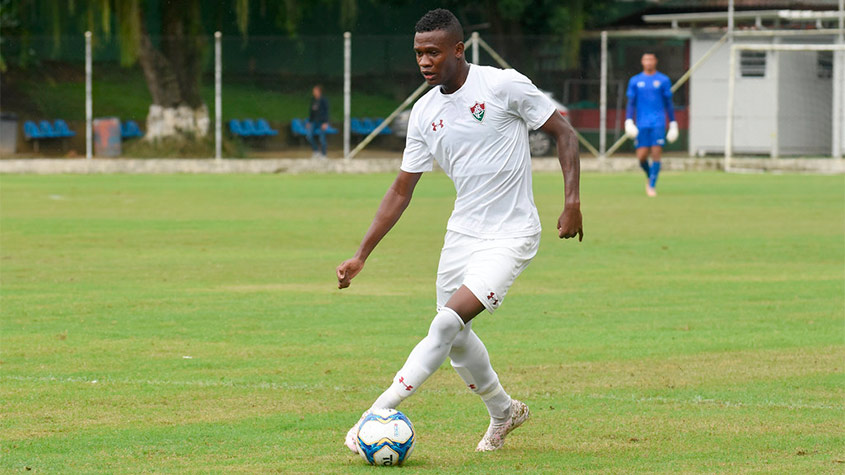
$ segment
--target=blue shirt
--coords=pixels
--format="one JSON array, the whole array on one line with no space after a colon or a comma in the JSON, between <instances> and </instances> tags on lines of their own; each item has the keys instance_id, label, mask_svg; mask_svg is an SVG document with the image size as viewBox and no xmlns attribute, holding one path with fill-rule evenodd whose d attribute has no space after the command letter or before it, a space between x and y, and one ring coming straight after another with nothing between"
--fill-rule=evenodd
<instances>
[{"instance_id":1,"label":"blue shirt","mask_svg":"<svg viewBox=\"0 0 845 475\"><path fill-rule=\"evenodd\" d=\"M629 80L627 92L628 102L626 114L626 119L633 118L636 111L635 123L639 128L656 127L665 127L667 114L670 121L675 121L672 103L671 81L667 76L659 72L649 75L643 72L634 76Z\"/></svg>"}]
</instances>

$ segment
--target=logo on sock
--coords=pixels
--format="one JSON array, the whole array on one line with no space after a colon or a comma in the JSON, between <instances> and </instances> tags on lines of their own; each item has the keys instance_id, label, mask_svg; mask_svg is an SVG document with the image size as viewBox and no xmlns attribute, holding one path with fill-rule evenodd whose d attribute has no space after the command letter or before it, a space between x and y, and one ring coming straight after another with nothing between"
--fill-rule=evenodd
<instances>
[{"instance_id":1,"label":"logo on sock","mask_svg":"<svg viewBox=\"0 0 845 475\"><path fill-rule=\"evenodd\" d=\"M476 390L476 386L473 384L469 384L468 387L472 390Z\"/></svg>"},{"instance_id":2,"label":"logo on sock","mask_svg":"<svg viewBox=\"0 0 845 475\"><path fill-rule=\"evenodd\" d=\"M413 387L412 385L406 385L404 381L404 377L400 377L398 381L398 382L404 386L406 391L410 391L414 388Z\"/></svg>"}]
</instances>

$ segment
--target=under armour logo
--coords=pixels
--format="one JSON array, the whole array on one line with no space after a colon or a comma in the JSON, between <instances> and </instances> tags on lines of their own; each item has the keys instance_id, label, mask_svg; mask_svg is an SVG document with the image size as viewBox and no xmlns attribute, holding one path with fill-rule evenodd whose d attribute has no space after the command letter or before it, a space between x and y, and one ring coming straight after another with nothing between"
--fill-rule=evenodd
<instances>
[{"instance_id":1,"label":"under armour logo","mask_svg":"<svg viewBox=\"0 0 845 475\"><path fill-rule=\"evenodd\" d=\"M477 387L473 384L469 384L468 386L471 390L475 390L476 388Z\"/></svg>"},{"instance_id":2,"label":"under armour logo","mask_svg":"<svg viewBox=\"0 0 845 475\"><path fill-rule=\"evenodd\" d=\"M487 299L492 301L492 305L497 305L499 301L495 296L495 294L494 292L490 292L490 293L487 297Z\"/></svg>"},{"instance_id":3,"label":"under armour logo","mask_svg":"<svg viewBox=\"0 0 845 475\"><path fill-rule=\"evenodd\" d=\"M443 119L440 119L439 124L435 122L432 122L433 131L435 131L436 132L438 127L444 127L444 124Z\"/></svg>"},{"instance_id":4,"label":"under armour logo","mask_svg":"<svg viewBox=\"0 0 845 475\"><path fill-rule=\"evenodd\" d=\"M404 382L404 377L400 377L398 382L404 386L406 391L410 391L414 388L413 387L412 385L406 385Z\"/></svg>"}]
</instances>

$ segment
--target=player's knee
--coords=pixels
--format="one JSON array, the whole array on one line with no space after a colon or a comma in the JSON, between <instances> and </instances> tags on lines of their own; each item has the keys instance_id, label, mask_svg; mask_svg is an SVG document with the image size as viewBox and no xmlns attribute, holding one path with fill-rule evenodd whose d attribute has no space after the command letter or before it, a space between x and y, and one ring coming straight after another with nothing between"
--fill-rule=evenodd
<instances>
[{"instance_id":1,"label":"player's knee","mask_svg":"<svg viewBox=\"0 0 845 475\"><path fill-rule=\"evenodd\" d=\"M464 326L463 322L459 315L453 310L447 307L443 307L434 318L430 326L428 336L439 342L452 343Z\"/></svg>"}]
</instances>

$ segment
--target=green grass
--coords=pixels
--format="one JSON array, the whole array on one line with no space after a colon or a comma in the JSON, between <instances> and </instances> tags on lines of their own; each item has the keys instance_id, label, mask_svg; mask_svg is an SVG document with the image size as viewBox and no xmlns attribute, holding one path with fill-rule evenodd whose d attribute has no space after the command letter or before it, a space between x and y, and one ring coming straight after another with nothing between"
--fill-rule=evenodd
<instances>
[{"instance_id":1,"label":"green grass","mask_svg":"<svg viewBox=\"0 0 845 475\"><path fill-rule=\"evenodd\" d=\"M392 175L250 176L2 176L0 217L2 302L0 370L0 470L56 472L207 471L373 473L340 445L346 430L386 385L433 317L434 273L454 190L446 176L431 173L422 179L411 207L348 290L335 290L334 266L353 253ZM480 316L474 327L490 350L492 360L508 392L530 404L534 417L497 453L477 454L473 450L487 423L485 408L446 364L402 408L415 423L419 443L405 470L444 473L584 472L722 472L841 473L845 459L843 368L845 361L845 206L842 176L663 174L658 199L645 199L640 175L585 175L582 181L585 242L556 240L554 226L562 196L559 174L535 175L536 199L545 228L541 249L495 316Z\"/></svg>"}]
</instances>

